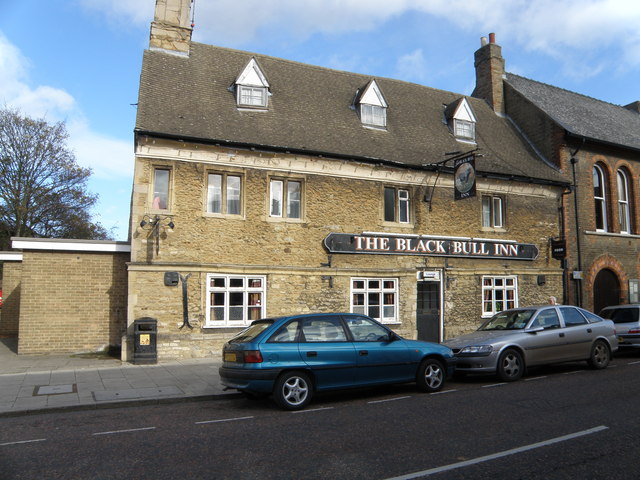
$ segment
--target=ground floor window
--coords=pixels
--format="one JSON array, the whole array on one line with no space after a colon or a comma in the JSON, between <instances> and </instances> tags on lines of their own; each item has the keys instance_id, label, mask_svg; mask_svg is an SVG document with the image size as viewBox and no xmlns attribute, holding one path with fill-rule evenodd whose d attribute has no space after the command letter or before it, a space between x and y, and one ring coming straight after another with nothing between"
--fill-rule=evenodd
<instances>
[{"instance_id":1,"label":"ground floor window","mask_svg":"<svg viewBox=\"0 0 640 480\"><path fill-rule=\"evenodd\" d=\"M482 276L483 316L490 316L501 311L516 307L518 306L517 287L517 276Z\"/></svg>"},{"instance_id":2,"label":"ground floor window","mask_svg":"<svg viewBox=\"0 0 640 480\"><path fill-rule=\"evenodd\" d=\"M351 283L351 312L367 315L383 323L394 323L398 322L398 279L392 278L352 278Z\"/></svg>"},{"instance_id":3,"label":"ground floor window","mask_svg":"<svg viewBox=\"0 0 640 480\"><path fill-rule=\"evenodd\" d=\"M247 276L207 274L207 293L206 326L246 326L252 321L264 317L266 306L265 298L266 288L266 276Z\"/></svg>"}]
</instances>

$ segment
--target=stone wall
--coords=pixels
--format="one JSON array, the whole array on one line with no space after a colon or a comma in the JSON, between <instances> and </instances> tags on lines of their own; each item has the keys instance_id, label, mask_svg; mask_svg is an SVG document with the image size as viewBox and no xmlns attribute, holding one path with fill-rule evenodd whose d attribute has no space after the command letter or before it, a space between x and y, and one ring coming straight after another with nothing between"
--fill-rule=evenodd
<instances>
[{"instance_id":1,"label":"stone wall","mask_svg":"<svg viewBox=\"0 0 640 480\"><path fill-rule=\"evenodd\" d=\"M206 274L262 275L266 277L266 316L313 312L350 311L352 277L399 279L398 321L391 326L405 337L416 338L416 273L422 270L438 271L442 274L443 302L443 333L445 338L477 328L481 320L482 275L515 275L518 279L519 305L545 303L550 294L562 298L562 273L559 262L550 258L549 238L559 236L559 190L547 186L479 179L477 197L454 202L452 178L440 174L430 208L422 199L436 180L432 173L294 155L235 150L142 138L136 162L132 208L132 261L129 267L128 337L124 341L130 345L134 319L149 317L158 319L158 355L160 359L218 354L223 343L241 329L237 328L206 328ZM498 260L389 255L333 254L330 258L322 242L329 233L355 233L376 232L499 239L535 244L541 253L536 260ZM205 213L208 171L242 176L242 215L230 216ZM303 187L302 219L290 220L269 217L269 180L274 177L301 180ZM384 222L382 198L385 186L397 186L411 191L411 224ZM505 228L495 229L481 227L481 194L503 195L506 218ZM168 168L172 174L169 208L163 211L152 210L153 168ZM164 272L175 271L188 278L189 322L193 328L183 327L181 286L164 287ZM157 232L139 222L153 218L157 215L161 222ZM131 346L124 356L131 356Z\"/></svg>"}]
</instances>

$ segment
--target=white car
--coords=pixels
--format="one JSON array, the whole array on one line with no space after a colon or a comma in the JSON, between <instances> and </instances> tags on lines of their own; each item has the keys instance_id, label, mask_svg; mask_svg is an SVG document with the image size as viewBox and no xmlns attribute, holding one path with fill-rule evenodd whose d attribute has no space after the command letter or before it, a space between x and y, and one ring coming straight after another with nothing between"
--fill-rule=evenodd
<instances>
[{"instance_id":1,"label":"white car","mask_svg":"<svg viewBox=\"0 0 640 480\"><path fill-rule=\"evenodd\" d=\"M629 304L625 305L609 306L600 311L600 316L604 318L609 319L614 322L619 342L620 349L627 349L640 348L640 304Z\"/></svg>"}]
</instances>

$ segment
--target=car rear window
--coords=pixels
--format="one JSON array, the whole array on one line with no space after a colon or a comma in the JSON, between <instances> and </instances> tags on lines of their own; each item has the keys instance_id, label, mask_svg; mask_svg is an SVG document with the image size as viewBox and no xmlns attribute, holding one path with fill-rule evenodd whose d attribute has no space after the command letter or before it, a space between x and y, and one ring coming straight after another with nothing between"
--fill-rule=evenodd
<instances>
[{"instance_id":1,"label":"car rear window","mask_svg":"<svg viewBox=\"0 0 640 480\"><path fill-rule=\"evenodd\" d=\"M255 339L257 336L274 323L274 320L270 319L266 319L264 320L260 320L253 323L246 329L241 332L230 340L229 343L240 343L249 342Z\"/></svg>"},{"instance_id":2,"label":"car rear window","mask_svg":"<svg viewBox=\"0 0 640 480\"><path fill-rule=\"evenodd\" d=\"M612 308L601 311L600 316L604 318L612 320L615 323L629 323L638 322L639 308Z\"/></svg>"}]
</instances>

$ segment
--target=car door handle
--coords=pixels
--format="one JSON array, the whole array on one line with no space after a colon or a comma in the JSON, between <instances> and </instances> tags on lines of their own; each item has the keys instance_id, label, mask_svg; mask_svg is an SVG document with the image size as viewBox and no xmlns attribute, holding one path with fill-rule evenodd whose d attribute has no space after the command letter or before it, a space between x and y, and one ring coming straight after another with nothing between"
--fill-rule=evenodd
<instances>
[{"instance_id":1,"label":"car door handle","mask_svg":"<svg viewBox=\"0 0 640 480\"><path fill-rule=\"evenodd\" d=\"M359 350L359 355L362 356L366 356L368 355L368 351L366 350L361 350L360 352Z\"/></svg>"},{"instance_id":2,"label":"car door handle","mask_svg":"<svg viewBox=\"0 0 640 480\"><path fill-rule=\"evenodd\" d=\"M563 337L566 335L563 333L559 333L559 337Z\"/></svg>"},{"instance_id":3,"label":"car door handle","mask_svg":"<svg viewBox=\"0 0 640 480\"><path fill-rule=\"evenodd\" d=\"M317 357L317 352L315 351L308 351L306 354L307 357Z\"/></svg>"},{"instance_id":4,"label":"car door handle","mask_svg":"<svg viewBox=\"0 0 640 480\"><path fill-rule=\"evenodd\" d=\"M590 328L588 329L587 330L588 333L592 333L592 329Z\"/></svg>"}]
</instances>

